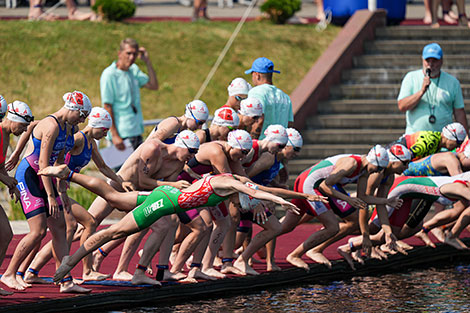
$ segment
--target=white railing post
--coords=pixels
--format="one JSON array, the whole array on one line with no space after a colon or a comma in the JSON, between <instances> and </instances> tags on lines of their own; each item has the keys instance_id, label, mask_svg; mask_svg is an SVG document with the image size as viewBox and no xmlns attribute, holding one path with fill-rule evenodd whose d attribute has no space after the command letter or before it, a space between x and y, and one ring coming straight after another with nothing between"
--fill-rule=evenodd
<instances>
[{"instance_id":1,"label":"white railing post","mask_svg":"<svg viewBox=\"0 0 470 313\"><path fill-rule=\"evenodd\" d=\"M369 11L376 11L377 9L377 0L368 0L368 7Z\"/></svg>"}]
</instances>

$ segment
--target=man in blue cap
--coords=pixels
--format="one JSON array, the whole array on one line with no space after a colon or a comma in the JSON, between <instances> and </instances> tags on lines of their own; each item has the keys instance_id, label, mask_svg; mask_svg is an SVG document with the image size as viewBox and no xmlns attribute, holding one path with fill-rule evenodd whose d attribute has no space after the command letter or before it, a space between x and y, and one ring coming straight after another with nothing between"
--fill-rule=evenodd
<instances>
[{"instance_id":1,"label":"man in blue cap","mask_svg":"<svg viewBox=\"0 0 470 313\"><path fill-rule=\"evenodd\" d=\"M264 139L264 130L270 125L279 124L285 127L293 127L293 115L292 104L289 96L280 89L274 86L272 79L273 73L280 73L280 71L274 70L274 65L272 61L264 57L260 57L254 61L251 68L244 73L247 74L251 74L254 87L249 92L247 96L259 99L263 106L263 112L264 116L257 122L253 125L251 132L252 137L255 138Z\"/></svg>"},{"instance_id":2,"label":"man in blue cap","mask_svg":"<svg viewBox=\"0 0 470 313\"><path fill-rule=\"evenodd\" d=\"M406 134L410 134L421 131L441 131L445 125L451 124L454 120L463 125L468 133L468 126L466 116L464 109L464 102L460 82L455 77L441 70L443 62L443 53L441 47L436 43L432 43L425 46L422 53L422 69L417 70L407 73L402 82L400 92L398 98L398 106L399 110L406 113Z\"/></svg>"}]
</instances>

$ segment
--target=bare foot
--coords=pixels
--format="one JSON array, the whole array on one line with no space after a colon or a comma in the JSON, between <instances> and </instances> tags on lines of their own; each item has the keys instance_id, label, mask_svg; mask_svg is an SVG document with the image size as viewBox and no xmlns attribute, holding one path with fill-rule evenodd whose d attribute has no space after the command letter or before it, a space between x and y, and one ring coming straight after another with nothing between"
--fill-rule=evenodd
<instances>
[{"instance_id":1,"label":"bare foot","mask_svg":"<svg viewBox=\"0 0 470 313\"><path fill-rule=\"evenodd\" d=\"M219 267L223 266L223 263L221 258L217 256L214 259L213 265L217 267Z\"/></svg>"},{"instance_id":2,"label":"bare foot","mask_svg":"<svg viewBox=\"0 0 470 313\"><path fill-rule=\"evenodd\" d=\"M28 19L31 21L37 21L41 20L48 21L54 21L58 19L59 17L56 15L52 13L44 13L44 12L41 7L38 7L34 8L30 8L28 15Z\"/></svg>"},{"instance_id":3,"label":"bare foot","mask_svg":"<svg viewBox=\"0 0 470 313\"><path fill-rule=\"evenodd\" d=\"M70 258L70 256L64 256L62 260L61 264L54 274L53 281L56 283L60 282L70 271L72 268L72 266L68 265L68 261Z\"/></svg>"},{"instance_id":4,"label":"bare foot","mask_svg":"<svg viewBox=\"0 0 470 313\"><path fill-rule=\"evenodd\" d=\"M224 274L245 275L244 274L241 270L240 270L232 265L231 263L227 263L227 264L222 265L221 271L220 272Z\"/></svg>"},{"instance_id":5,"label":"bare foot","mask_svg":"<svg viewBox=\"0 0 470 313\"><path fill-rule=\"evenodd\" d=\"M436 28L440 28L440 26L438 22L431 24L431 28L435 28L434 29Z\"/></svg>"},{"instance_id":6,"label":"bare foot","mask_svg":"<svg viewBox=\"0 0 470 313\"><path fill-rule=\"evenodd\" d=\"M317 263L326 265L327 267L331 269L332 267L331 261L327 259L322 253L311 250L310 250L306 252L306 255L315 262Z\"/></svg>"},{"instance_id":7,"label":"bare foot","mask_svg":"<svg viewBox=\"0 0 470 313\"><path fill-rule=\"evenodd\" d=\"M136 272L132 278L131 283L134 285L139 285L146 284L156 286L161 286L161 284L159 281L152 279L148 277L141 271L136 271Z\"/></svg>"},{"instance_id":8,"label":"bare foot","mask_svg":"<svg viewBox=\"0 0 470 313\"><path fill-rule=\"evenodd\" d=\"M96 249L93 253L93 269L98 272L100 269L102 263L105 257L97 250Z\"/></svg>"},{"instance_id":9,"label":"bare foot","mask_svg":"<svg viewBox=\"0 0 470 313\"><path fill-rule=\"evenodd\" d=\"M165 270L163 277L163 280L166 281L177 281L185 279L187 276L183 273L181 272L173 273L168 270Z\"/></svg>"},{"instance_id":10,"label":"bare foot","mask_svg":"<svg viewBox=\"0 0 470 313\"><path fill-rule=\"evenodd\" d=\"M25 273L24 279L23 279L25 283L32 284L49 284L49 282L48 282L36 275L30 272L26 272L28 273Z\"/></svg>"},{"instance_id":11,"label":"bare foot","mask_svg":"<svg viewBox=\"0 0 470 313\"><path fill-rule=\"evenodd\" d=\"M349 250L347 246L342 246L344 247L338 247L337 250L338 254L340 254L347 262L351 268L352 270L356 270L355 268L353 259Z\"/></svg>"},{"instance_id":12,"label":"bare foot","mask_svg":"<svg viewBox=\"0 0 470 313\"><path fill-rule=\"evenodd\" d=\"M422 240L425 244L425 245L429 247L436 248L436 245L434 244L426 233L422 231L421 231L417 233L416 232L415 236Z\"/></svg>"},{"instance_id":13,"label":"bare foot","mask_svg":"<svg viewBox=\"0 0 470 313\"><path fill-rule=\"evenodd\" d=\"M405 250L411 250L414 248L405 242L400 240L399 240L397 241L396 242L397 246Z\"/></svg>"},{"instance_id":14,"label":"bare foot","mask_svg":"<svg viewBox=\"0 0 470 313\"><path fill-rule=\"evenodd\" d=\"M6 296L14 294L12 293L14 292L3 290L5 289L0 288L0 296Z\"/></svg>"},{"instance_id":15,"label":"bare foot","mask_svg":"<svg viewBox=\"0 0 470 313\"><path fill-rule=\"evenodd\" d=\"M60 292L63 293L77 293L82 294L89 293L93 290L85 288L84 288L75 284L72 282L65 282L67 283L62 283L60 287Z\"/></svg>"},{"instance_id":16,"label":"bare foot","mask_svg":"<svg viewBox=\"0 0 470 313\"><path fill-rule=\"evenodd\" d=\"M441 227L437 227L432 229L431 228L431 233L435 236L438 241L442 243L445 241L445 234Z\"/></svg>"},{"instance_id":17,"label":"bare foot","mask_svg":"<svg viewBox=\"0 0 470 313\"><path fill-rule=\"evenodd\" d=\"M453 236L450 231L446 236L445 239L444 243L449 245L459 250L467 250L468 248L459 238L453 237Z\"/></svg>"},{"instance_id":18,"label":"bare foot","mask_svg":"<svg viewBox=\"0 0 470 313\"><path fill-rule=\"evenodd\" d=\"M198 283L198 281L194 278L188 277L184 278L186 279L180 280L180 282L191 283Z\"/></svg>"},{"instance_id":19,"label":"bare foot","mask_svg":"<svg viewBox=\"0 0 470 313\"><path fill-rule=\"evenodd\" d=\"M188 274L188 278L200 279L205 280L213 280L211 281L217 280L217 278L212 276L210 276L202 272L200 268L196 267L192 267L194 268L191 268Z\"/></svg>"},{"instance_id":20,"label":"bare foot","mask_svg":"<svg viewBox=\"0 0 470 313\"><path fill-rule=\"evenodd\" d=\"M24 281L23 277L17 275L16 278L17 282L25 288L33 287L32 286L32 285Z\"/></svg>"},{"instance_id":21,"label":"bare foot","mask_svg":"<svg viewBox=\"0 0 470 313\"><path fill-rule=\"evenodd\" d=\"M55 166L49 166L43 169L38 171L38 175L41 175L51 177L56 177L60 179L66 179L70 173L70 170L66 164L61 164L63 165Z\"/></svg>"},{"instance_id":22,"label":"bare foot","mask_svg":"<svg viewBox=\"0 0 470 313\"><path fill-rule=\"evenodd\" d=\"M242 271L243 275L259 275L259 273L252 268L248 263L247 261L243 260L244 259L240 256L232 265Z\"/></svg>"},{"instance_id":23,"label":"bare foot","mask_svg":"<svg viewBox=\"0 0 470 313\"><path fill-rule=\"evenodd\" d=\"M351 253L351 255L352 259L356 262L361 263L359 264L363 264L365 263L364 260L361 255L361 250L358 250Z\"/></svg>"},{"instance_id":24,"label":"bare foot","mask_svg":"<svg viewBox=\"0 0 470 313\"><path fill-rule=\"evenodd\" d=\"M26 289L26 287L23 287L16 279L16 275L13 275L9 276L3 275L0 280L0 281L11 289L22 291Z\"/></svg>"},{"instance_id":25,"label":"bare foot","mask_svg":"<svg viewBox=\"0 0 470 313\"><path fill-rule=\"evenodd\" d=\"M289 254L286 258L287 261L291 264L299 268L302 268L308 271L309 269L309 267L307 263L302 260L302 259L298 257L292 256L292 254Z\"/></svg>"},{"instance_id":26,"label":"bare foot","mask_svg":"<svg viewBox=\"0 0 470 313\"><path fill-rule=\"evenodd\" d=\"M76 20L78 21L91 20L91 18L95 15L93 12L87 13L81 12L76 9L71 12L69 12L68 17L69 20Z\"/></svg>"},{"instance_id":27,"label":"bare foot","mask_svg":"<svg viewBox=\"0 0 470 313\"><path fill-rule=\"evenodd\" d=\"M268 272L281 271L282 269L278 266L276 265L274 261L272 261L267 263L267 270Z\"/></svg>"},{"instance_id":28,"label":"bare foot","mask_svg":"<svg viewBox=\"0 0 470 313\"><path fill-rule=\"evenodd\" d=\"M371 252L371 258L375 259L382 260L388 259L387 255L380 249L376 247L372 247Z\"/></svg>"},{"instance_id":29,"label":"bare foot","mask_svg":"<svg viewBox=\"0 0 470 313\"><path fill-rule=\"evenodd\" d=\"M226 275L220 272L213 268L209 268L207 269L203 269L202 272L203 273L209 276L216 277L214 278L221 279L226 278Z\"/></svg>"},{"instance_id":30,"label":"bare foot","mask_svg":"<svg viewBox=\"0 0 470 313\"><path fill-rule=\"evenodd\" d=\"M131 281L133 276L133 275L126 271L121 271L123 272L115 272L113 276L114 281L115 280L124 281Z\"/></svg>"},{"instance_id":31,"label":"bare foot","mask_svg":"<svg viewBox=\"0 0 470 313\"><path fill-rule=\"evenodd\" d=\"M444 16L443 14L443 19L446 23L451 24L455 24L457 23L457 19L452 18L450 15L451 14L445 14Z\"/></svg>"},{"instance_id":32,"label":"bare foot","mask_svg":"<svg viewBox=\"0 0 470 313\"><path fill-rule=\"evenodd\" d=\"M432 23L432 19L431 15L425 15L425 17L423 19L423 23L426 24L430 24Z\"/></svg>"},{"instance_id":33,"label":"bare foot","mask_svg":"<svg viewBox=\"0 0 470 313\"><path fill-rule=\"evenodd\" d=\"M93 271L90 272L85 274L84 272L83 276L83 280L86 281L100 281L105 280L111 276L110 274L103 274L99 272Z\"/></svg>"}]
</instances>

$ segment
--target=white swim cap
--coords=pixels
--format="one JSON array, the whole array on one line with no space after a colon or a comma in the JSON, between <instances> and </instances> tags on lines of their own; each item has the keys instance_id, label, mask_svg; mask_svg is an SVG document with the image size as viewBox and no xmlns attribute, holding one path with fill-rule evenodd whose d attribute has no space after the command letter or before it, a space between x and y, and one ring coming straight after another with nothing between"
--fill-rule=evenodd
<instances>
[{"instance_id":1,"label":"white swim cap","mask_svg":"<svg viewBox=\"0 0 470 313\"><path fill-rule=\"evenodd\" d=\"M227 107L223 107L215 111L214 116L212 123L216 125L223 126L237 127L238 126L240 121L238 116L236 112L231 108Z\"/></svg>"},{"instance_id":2,"label":"white swim cap","mask_svg":"<svg viewBox=\"0 0 470 313\"><path fill-rule=\"evenodd\" d=\"M87 125L93 128L103 128L110 129L112 125L112 120L110 115L108 111L103 108L99 107L94 107L91 111L91 112L88 118L89 120Z\"/></svg>"},{"instance_id":3,"label":"white swim cap","mask_svg":"<svg viewBox=\"0 0 470 313\"><path fill-rule=\"evenodd\" d=\"M264 135L266 136L265 139L282 145L286 145L288 141L288 136L285 128L281 125L271 125L265 130Z\"/></svg>"},{"instance_id":4,"label":"white swim cap","mask_svg":"<svg viewBox=\"0 0 470 313\"><path fill-rule=\"evenodd\" d=\"M450 140L457 141L458 143L462 143L467 135L466 131L462 124L458 123L459 122L455 122L445 126L442 130L442 135L446 138Z\"/></svg>"},{"instance_id":5,"label":"white swim cap","mask_svg":"<svg viewBox=\"0 0 470 313\"><path fill-rule=\"evenodd\" d=\"M263 112L263 108L260 100L256 98L248 97L250 98L245 99L240 102L240 109L239 113L243 115L253 117L258 116L262 116Z\"/></svg>"},{"instance_id":6,"label":"white swim cap","mask_svg":"<svg viewBox=\"0 0 470 313\"><path fill-rule=\"evenodd\" d=\"M192 149L199 149L200 143L199 139L195 133L189 130L184 130L178 134L175 140L174 145L178 147Z\"/></svg>"},{"instance_id":7,"label":"white swim cap","mask_svg":"<svg viewBox=\"0 0 470 313\"><path fill-rule=\"evenodd\" d=\"M250 150L252 147L252 139L249 133L243 130L235 130L230 132L229 132L227 141L229 145L233 148L244 150Z\"/></svg>"},{"instance_id":8,"label":"white swim cap","mask_svg":"<svg viewBox=\"0 0 470 313\"><path fill-rule=\"evenodd\" d=\"M288 137L287 147L288 146L293 146L295 149L295 147L300 148L303 146L303 139L301 135L296 129L292 128L287 128L286 130Z\"/></svg>"},{"instance_id":9,"label":"white swim cap","mask_svg":"<svg viewBox=\"0 0 470 313\"><path fill-rule=\"evenodd\" d=\"M87 115L91 112L92 108L92 106L91 102L88 97L82 92L78 91L74 91L72 92L68 92L63 95L64 105L64 107L68 109L73 111L80 110L80 112L84 112L86 116Z\"/></svg>"},{"instance_id":10,"label":"white swim cap","mask_svg":"<svg viewBox=\"0 0 470 313\"><path fill-rule=\"evenodd\" d=\"M240 192L239 197L241 209L242 212L246 212L251 211L260 203L260 200L252 197L244 193ZM258 186L252 183L246 181L245 185L250 188L257 190L259 189Z\"/></svg>"},{"instance_id":11,"label":"white swim cap","mask_svg":"<svg viewBox=\"0 0 470 313\"><path fill-rule=\"evenodd\" d=\"M227 88L229 96L233 96L237 95L242 94L248 95L248 93L251 88L251 86L245 79L241 78L235 78L230 84Z\"/></svg>"},{"instance_id":12,"label":"white swim cap","mask_svg":"<svg viewBox=\"0 0 470 313\"><path fill-rule=\"evenodd\" d=\"M383 168L387 167L389 162L389 158L387 150L380 145L376 145L368 153L366 158L368 162L376 166L382 167Z\"/></svg>"},{"instance_id":13,"label":"white swim cap","mask_svg":"<svg viewBox=\"0 0 470 313\"><path fill-rule=\"evenodd\" d=\"M7 119L14 122L27 123L34 121L34 117L28 105L25 103L21 101L16 100L8 105L8 112Z\"/></svg>"},{"instance_id":14,"label":"white swim cap","mask_svg":"<svg viewBox=\"0 0 470 313\"><path fill-rule=\"evenodd\" d=\"M412 154L410 150L406 147L400 144L393 144L388 150L389 163L390 162L400 162L398 161L406 162L411 160L412 158Z\"/></svg>"},{"instance_id":15,"label":"white swim cap","mask_svg":"<svg viewBox=\"0 0 470 313\"><path fill-rule=\"evenodd\" d=\"M196 100L192 101L186 105L185 114L186 117L189 118L196 120L197 123L199 121L204 122L208 119L209 115L209 111L206 104L203 101L199 100Z\"/></svg>"},{"instance_id":16,"label":"white swim cap","mask_svg":"<svg viewBox=\"0 0 470 313\"><path fill-rule=\"evenodd\" d=\"M0 119L4 117L7 111L8 107L7 101L5 99L1 94L0 96L0 114L1 118Z\"/></svg>"}]
</instances>

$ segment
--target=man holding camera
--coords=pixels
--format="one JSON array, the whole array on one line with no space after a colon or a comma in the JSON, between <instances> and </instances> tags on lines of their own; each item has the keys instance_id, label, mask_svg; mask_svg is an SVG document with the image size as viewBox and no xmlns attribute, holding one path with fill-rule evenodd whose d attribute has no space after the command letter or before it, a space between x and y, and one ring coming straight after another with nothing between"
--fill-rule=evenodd
<instances>
[{"instance_id":1,"label":"man holding camera","mask_svg":"<svg viewBox=\"0 0 470 313\"><path fill-rule=\"evenodd\" d=\"M146 49L138 45L137 41L131 38L127 38L121 41L118 56L118 60L114 62L103 71L100 80L101 99L104 107L110 114L113 122L108 135L117 149L121 150L125 150L124 139L130 140L134 150L142 143L142 134L144 130L142 110L140 100L140 88L145 87L152 90L158 90L159 87L156 75ZM138 56L146 63L148 75L141 71L138 66L134 63Z\"/></svg>"},{"instance_id":2,"label":"man holding camera","mask_svg":"<svg viewBox=\"0 0 470 313\"><path fill-rule=\"evenodd\" d=\"M453 76L441 70L443 62L443 53L441 47L436 43L432 43L425 46L422 53L422 60L423 68L418 70L412 71L407 73L402 82L400 92L398 98L398 106L399 110L406 113L406 135L420 131L441 131L443 127L453 122L453 116L457 122L462 124L468 132L468 126L465 112L462 92L460 82Z\"/></svg>"}]
</instances>

